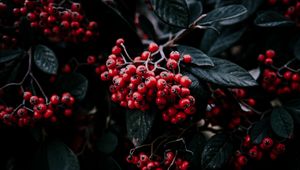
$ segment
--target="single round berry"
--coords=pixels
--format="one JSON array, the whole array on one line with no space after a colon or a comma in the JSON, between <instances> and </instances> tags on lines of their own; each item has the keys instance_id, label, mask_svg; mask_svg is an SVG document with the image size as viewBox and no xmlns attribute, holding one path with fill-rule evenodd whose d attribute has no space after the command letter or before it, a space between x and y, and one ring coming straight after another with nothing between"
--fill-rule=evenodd
<instances>
[{"instance_id":1,"label":"single round berry","mask_svg":"<svg viewBox=\"0 0 300 170\"><path fill-rule=\"evenodd\" d=\"M32 93L28 91L25 91L23 95L23 99L26 101L30 100L30 99L32 95Z\"/></svg>"},{"instance_id":2,"label":"single round berry","mask_svg":"<svg viewBox=\"0 0 300 170\"><path fill-rule=\"evenodd\" d=\"M59 104L60 100L59 96L57 95L52 95L50 98L50 100L51 104L55 105Z\"/></svg>"},{"instance_id":3,"label":"single round berry","mask_svg":"<svg viewBox=\"0 0 300 170\"><path fill-rule=\"evenodd\" d=\"M155 42L154 44L153 42L149 44L148 50L152 53L156 52L159 48L159 47Z\"/></svg>"},{"instance_id":4,"label":"single round berry","mask_svg":"<svg viewBox=\"0 0 300 170\"><path fill-rule=\"evenodd\" d=\"M239 155L237 159L237 163L241 166L243 166L247 164L247 160L246 156L242 155Z\"/></svg>"},{"instance_id":5,"label":"single round berry","mask_svg":"<svg viewBox=\"0 0 300 170\"><path fill-rule=\"evenodd\" d=\"M183 56L183 62L186 63L191 63L192 59L191 55L186 54L186 55Z\"/></svg>"},{"instance_id":6,"label":"single round berry","mask_svg":"<svg viewBox=\"0 0 300 170\"><path fill-rule=\"evenodd\" d=\"M96 57L92 55L90 56L88 56L87 59L87 64L91 65L95 63L96 61Z\"/></svg>"},{"instance_id":7,"label":"single round berry","mask_svg":"<svg viewBox=\"0 0 300 170\"><path fill-rule=\"evenodd\" d=\"M267 50L266 53L266 57L269 58L274 58L276 54L274 50L270 49L271 50Z\"/></svg>"}]
</instances>

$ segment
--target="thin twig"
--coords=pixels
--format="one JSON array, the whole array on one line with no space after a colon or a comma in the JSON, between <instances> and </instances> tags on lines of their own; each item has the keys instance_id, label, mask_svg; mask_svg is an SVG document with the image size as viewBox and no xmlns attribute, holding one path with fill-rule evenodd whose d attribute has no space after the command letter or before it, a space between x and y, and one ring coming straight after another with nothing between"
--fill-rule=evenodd
<instances>
[{"instance_id":1,"label":"thin twig","mask_svg":"<svg viewBox=\"0 0 300 170\"><path fill-rule=\"evenodd\" d=\"M35 77L31 72L30 74L31 78L32 78L38 87L40 91L45 99L46 104L48 104L49 101L48 98L45 93L43 89Z\"/></svg>"},{"instance_id":2,"label":"thin twig","mask_svg":"<svg viewBox=\"0 0 300 170\"><path fill-rule=\"evenodd\" d=\"M122 42L121 46L123 49L124 54L125 52L126 58L127 56L129 60L132 61L133 61L133 60L128 53L126 48L124 44ZM126 60L125 59L125 61L126 61Z\"/></svg>"}]
</instances>

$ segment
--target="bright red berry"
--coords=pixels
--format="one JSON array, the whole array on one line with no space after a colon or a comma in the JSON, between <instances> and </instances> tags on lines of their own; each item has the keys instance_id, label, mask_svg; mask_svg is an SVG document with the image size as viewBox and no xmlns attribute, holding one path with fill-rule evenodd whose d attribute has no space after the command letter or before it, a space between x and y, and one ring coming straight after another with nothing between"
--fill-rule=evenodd
<instances>
[{"instance_id":1,"label":"bright red berry","mask_svg":"<svg viewBox=\"0 0 300 170\"><path fill-rule=\"evenodd\" d=\"M183 56L183 62L186 63L191 63L192 59L191 55L186 54L186 55Z\"/></svg>"},{"instance_id":2,"label":"bright red berry","mask_svg":"<svg viewBox=\"0 0 300 170\"><path fill-rule=\"evenodd\" d=\"M152 53L156 52L159 48L159 47L155 42L154 44L153 42L149 44L148 50Z\"/></svg>"},{"instance_id":3,"label":"bright red berry","mask_svg":"<svg viewBox=\"0 0 300 170\"><path fill-rule=\"evenodd\" d=\"M269 58L274 58L276 54L274 50L270 49L271 50L267 50L266 53L266 57Z\"/></svg>"}]
</instances>

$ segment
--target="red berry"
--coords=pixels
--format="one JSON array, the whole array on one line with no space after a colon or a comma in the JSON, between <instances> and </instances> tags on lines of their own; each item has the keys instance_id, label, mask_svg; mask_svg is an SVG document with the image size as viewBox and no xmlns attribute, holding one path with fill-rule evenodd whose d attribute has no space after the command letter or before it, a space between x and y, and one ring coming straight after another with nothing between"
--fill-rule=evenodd
<instances>
[{"instance_id":1,"label":"red berry","mask_svg":"<svg viewBox=\"0 0 300 170\"><path fill-rule=\"evenodd\" d=\"M280 154L284 152L285 150L285 144L279 143L275 146L274 150Z\"/></svg>"},{"instance_id":2,"label":"red berry","mask_svg":"<svg viewBox=\"0 0 300 170\"><path fill-rule=\"evenodd\" d=\"M261 148L266 150L271 148L273 145L273 140L269 137L265 137L262 141L260 145Z\"/></svg>"},{"instance_id":3,"label":"red berry","mask_svg":"<svg viewBox=\"0 0 300 170\"><path fill-rule=\"evenodd\" d=\"M260 54L257 59L259 62L264 62L265 60L265 56L262 54Z\"/></svg>"},{"instance_id":4,"label":"red berry","mask_svg":"<svg viewBox=\"0 0 300 170\"><path fill-rule=\"evenodd\" d=\"M27 14L27 18L29 21L33 21L36 20L37 17L36 16L34 13L29 13Z\"/></svg>"},{"instance_id":5,"label":"red berry","mask_svg":"<svg viewBox=\"0 0 300 170\"><path fill-rule=\"evenodd\" d=\"M124 39L122 38L120 38L116 40L116 44L117 46L121 46L124 42Z\"/></svg>"},{"instance_id":6,"label":"red berry","mask_svg":"<svg viewBox=\"0 0 300 170\"><path fill-rule=\"evenodd\" d=\"M74 11L79 12L81 8L81 7L80 3L74 3L74 1L71 5L71 10Z\"/></svg>"},{"instance_id":7,"label":"red berry","mask_svg":"<svg viewBox=\"0 0 300 170\"><path fill-rule=\"evenodd\" d=\"M246 156L242 155L239 155L237 159L237 163L241 166L243 166L247 164L247 160Z\"/></svg>"},{"instance_id":8,"label":"red berry","mask_svg":"<svg viewBox=\"0 0 300 170\"><path fill-rule=\"evenodd\" d=\"M173 70L177 68L178 66L178 65L177 61L176 61L172 59L168 59L167 64L166 65L168 69Z\"/></svg>"},{"instance_id":9,"label":"red berry","mask_svg":"<svg viewBox=\"0 0 300 170\"><path fill-rule=\"evenodd\" d=\"M270 156L271 161L272 160L276 160L278 156L278 154L276 152L272 151L271 151L269 156Z\"/></svg>"},{"instance_id":10,"label":"red berry","mask_svg":"<svg viewBox=\"0 0 300 170\"><path fill-rule=\"evenodd\" d=\"M34 113L34 118L38 120L42 118L42 117L41 113L40 113L36 111Z\"/></svg>"},{"instance_id":11,"label":"red berry","mask_svg":"<svg viewBox=\"0 0 300 170\"><path fill-rule=\"evenodd\" d=\"M147 68L143 65L139 65L141 66L138 66L136 70L136 74L141 76L145 74L147 72Z\"/></svg>"},{"instance_id":12,"label":"red berry","mask_svg":"<svg viewBox=\"0 0 300 170\"><path fill-rule=\"evenodd\" d=\"M113 53L111 54L119 55L121 53L122 49L120 48L121 47L115 46L113 47L111 52Z\"/></svg>"},{"instance_id":13,"label":"red berry","mask_svg":"<svg viewBox=\"0 0 300 170\"><path fill-rule=\"evenodd\" d=\"M266 51L266 56L267 58L271 58L275 57L276 54L274 50L271 49Z\"/></svg>"},{"instance_id":14,"label":"red berry","mask_svg":"<svg viewBox=\"0 0 300 170\"><path fill-rule=\"evenodd\" d=\"M146 77L145 84L147 88L151 88L155 87L157 82L155 78L156 77L151 76L147 78Z\"/></svg>"},{"instance_id":15,"label":"red berry","mask_svg":"<svg viewBox=\"0 0 300 170\"><path fill-rule=\"evenodd\" d=\"M183 62L186 63L191 63L192 59L193 58L189 55L187 54L183 56Z\"/></svg>"},{"instance_id":16,"label":"red berry","mask_svg":"<svg viewBox=\"0 0 300 170\"><path fill-rule=\"evenodd\" d=\"M95 63L96 61L96 57L91 55L92 56L88 56L87 60L87 64L89 64L90 65Z\"/></svg>"},{"instance_id":17,"label":"red berry","mask_svg":"<svg viewBox=\"0 0 300 170\"><path fill-rule=\"evenodd\" d=\"M88 27L88 29L93 30L97 28L98 26L97 22L93 21L90 21Z\"/></svg>"},{"instance_id":18,"label":"red berry","mask_svg":"<svg viewBox=\"0 0 300 170\"><path fill-rule=\"evenodd\" d=\"M60 100L59 96L57 95L52 95L50 99L51 104L55 105L59 104Z\"/></svg>"},{"instance_id":19,"label":"red berry","mask_svg":"<svg viewBox=\"0 0 300 170\"><path fill-rule=\"evenodd\" d=\"M47 118L45 119L52 117L53 115L53 111L51 109L47 109L44 114L44 118Z\"/></svg>"},{"instance_id":20,"label":"red berry","mask_svg":"<svg viewBox=\"0 0 300 170\"><path fill-rule=\"evenodd\" d=\"M25 91L23 95L23 99L26 101L30 100L30 99L32 95L32 93L28 91Z\"/></svg>"},{"instance_id":21,"label":"red berry","mask_svg":"<svg viewBox=\"0 0 300 170\"><path fill-rule=\"evenodd\" d=\"M179 61L180 57L180 53L177 51L172 51L169 56L171 60L172 59L176 61Z\"/></svg>"},{"instance_id":22,"label":"red berry","mask_svg":"<svg viewBox=\"0 0 300 170\"><path fill-rule=\"evenodd\" d=\"M298 73L294 73L292 76L292 80L295 81L300 81L300 74Z\"/></svg>"},{"instance_id":23,"label":"red berry","mask_svg":"<svg viewBox=\"0 0 300 170\"><path fill-rule=\"evenodd\" d=\"M48 23L54 23L56 21L56 17L52 16L49 16L47 19Z\"/></svg>"},{"instance_id":24,"label":"red berry","mask_svg":"<svg viewBox=\"0 0 300 170\"><path fill-rule=\"evenodd\" d=\"M149 51L145 51L141 54L141 58L140 59L142 60L146 60L150 57L151 53Z\"/></svg>"},{"instance_id":25,"label":"red berry","mask_svg":"<svg viewBox=\"0 0 300 170\"><path fill-rule=\"evenodd\" d=\"M1 2L0 3L0 13L5 11L7 9L7 5L5 3Z\"/></svg>"},{"instance_id":26,"label":"red berry","mask_svg":"<svg viewBox=\"0 0 300 170\"><path fill-rule=\"evenodd\" d=\"M64 110L64 114L67 118L68 117L72 116L73 112L71 109L66 109Z\"/></svg>"},{"instance_id":27,"label":"red berry","mask_svg":"<svg viewBox=\"0 0 300 170\"><path fill-rule=\"evenodd\" d=\"M20 108L19 110L18 108L17 115L20 117L22 117L27 115L28 111L24 108Z\"/></svg>"},{"instance_id":28,"label":"red berry","mask_svg":"<svg viewBox=\"0 0 300 170\"><path fill-rule=\"evenodd\" d=\"M247 147L251 144L251 140L250 135L246 135L243 142L243 146Z\"/></svg>"},{"instance_id":29,"label":"red berry","mask_svg":"<svg viewBox=\"0 0 300 170\"><path fill-rule=\"evenodd\" d=\"M268 58L264 60L266 61L264 63L267 65L272 65L273 63L273 59L272 58Z\"/></svg>"},{"instance_id":30,"label":"red berry","mask_svg":"<svg viewBox=\"0 0 300 170\"><path fill-rule=\"evenodd\" d=\"M185 120L186 118L186 114L183 112L179 112L176 116L177 122L180 122Z\"/></svg>"},{"instance_id":31,"label":"red berry","mask_svg":"<svg viewBox=\"0 0 300 170\"><path fill-rule=\"evenodd\" d=\"M252 98L250 98L247 100L247 104L252 107L256 105L256 100Z\"/></svg>"},{"instance_id":32,"label":"red berry","mask_svg":"<svg viewBox=\"0 0 300 170\"><path fill-rule=\"evenodd\" d=\"M68 64L66 64L63 68L62 72L65 73L70 73L72 70L71 66Z\"/></svg>"},{"instance_id":33,"label":"red berry","mask_svg":"<svg viewBox=\"0 0 300 170\"><path fill-rule=\"evenodd\" d=\"M44 113L46 111L47 107L45 104L38 104L36 108L36 111L40 113Z\"/></svg>"},{"instance_id":34,"label":"red berry","mask_svg":"<svg viewBox=\"0 0 300 170\"><path fill-rule=\"evenodd\" d=\"M189 166L189 162L187 161L183 161L180 166L180 170L187 170Z\"/></svg>"},{"instance_id":35,"label":"red berry","mask_svg":"<svg viewBox=\"0 0 300 170\"><path fill-rule=\"evenodd\" d=\"M184 109L185 108L189 107L190 105L191 104L189 99L187 98L182 98L181 100L180 98L179 105L180 107Z\"/></svg>"},{"instance_id":36,"label":"red berry","mask_svg":"<svg viewBox=\"0 0 300 170\"><path fill-rule=\"evenodd\" d=\"M283 76L286 80L291 80L293 73L290 71L286 71Z\"/></svg>"},{"instance_id":37,"label":"red berry","mask_svg":"<svg viewBox=\"0 0 300 170\"><path fill-rule=\"evenodd\" d=\"M184 76L180 78L180 83L183 87L187 87L188 88L192 83L192 81L188 78L190 77Z\"/></svg>"},{"instance_id":38,"label":"red berry","mask_svg":"<svg viewBox=\"0 0 300 170\"><path fill-rule=\"evenodd\" d=\"M154 44L153 42L149 44L148 50L152 53L156 52L159 48L159 47L155 42Z\"/></svg>"},{"instance_id":39,"label":"red berry","mask_svg":"<svg viewBox=\"0 0 300 170\"><path fill-rule=\"evenodd\" d=\"M33 105L39 104L38 103L39 98L36 96L31 96L29 101L31 101L29 102Z\"/></svg>"},{"instance_id":40,"label":"red berry","mask_svg":"<svg viewBox=\"0 0 300 170\"><path fill-rule=\"evenodd\" d=\"M256 146L255 146L248 151L250 152L248 152L250 157L255 159L256 157L257 159L258 154L258 150Z\"/></svg>"},{"instance_id":41,"label":"red berry","mask_svg":"<svg viewBox=\"0 0 300 170\"><path fill-rule=\"evenodd\" d=\"M160 90L164 89L167 85L167 83L164 79L160 79L158 80L156 85L159 90Z\"/></svg>"},{"instance_id":42,"label":"red berry","mask_svg":"<svg viewBox=\"0 0 300 170\"><path fill-rule=\"evenodd\" d=\"M268 0L268 3L271 5L275 5L277 1L278 0Z\"/></svg>"}]
</instances>

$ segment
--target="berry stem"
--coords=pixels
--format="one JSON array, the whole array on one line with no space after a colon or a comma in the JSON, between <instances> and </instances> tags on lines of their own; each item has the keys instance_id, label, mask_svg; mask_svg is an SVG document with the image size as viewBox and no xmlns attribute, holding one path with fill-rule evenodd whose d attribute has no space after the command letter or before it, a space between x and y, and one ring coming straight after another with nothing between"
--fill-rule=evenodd
<instances>
[{"instance_id":1,"label":"berry stem","mask_svg":"<svg viewBox=\"0 0 300 170\"><path fill-rule=\"evenodd\" d=\"M17 83L13 82L14 83L9 83L1 87L0 90L2 90L7 87L12 86L18 86L22 85L30 73L31 72L32 58L32 50L31 47L27 53L29 57L28 66L27 72L26 73L21 81Z\"/></svg>"},{"instance_id":2,"label":"berry stem","mask_svg":"<svg viewBox=\"0 0 300 170\"><path fill-rule=\"evenodd\" d=\"M170 169L174 164L177 157L178 151L176 150L174 157L172 161L167 170L171 170Z\"/></svg>"},{"instance_id":3,"label":"berry stem","mask_svg":"<svg viewBox=\"0 0 300 170\"><path fill-rule=\"evenodd\" d=\"M49 102L48 98L45 93L43 89L38 81L32 73L30 73L31 78L32 78L38 87L40 91L45 99L46 104L50 103Z\"/></svg>"},{"instance_id":4,"label":"berry stem","mask_svg":"<svg viewBox=\"0 0 300 170\"><path fill-rule=\"evenodd\" d=\"M122 42L121 46L123 50L123 52L124 52L126 57L131 61L133 61L133 60L128 53L126 48L124 44ZM126 60L125 61L126 63Z\"/></svg>"}]
</instances>

